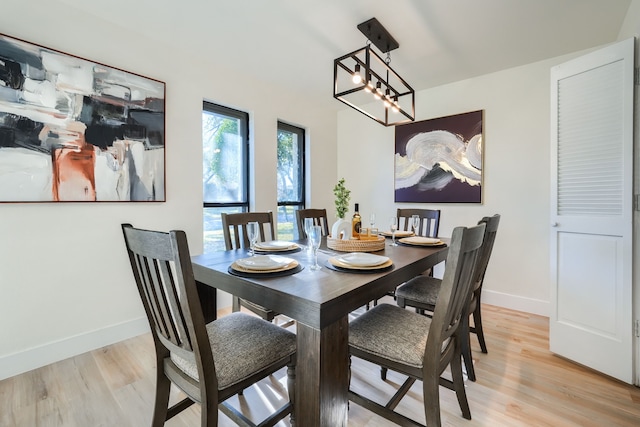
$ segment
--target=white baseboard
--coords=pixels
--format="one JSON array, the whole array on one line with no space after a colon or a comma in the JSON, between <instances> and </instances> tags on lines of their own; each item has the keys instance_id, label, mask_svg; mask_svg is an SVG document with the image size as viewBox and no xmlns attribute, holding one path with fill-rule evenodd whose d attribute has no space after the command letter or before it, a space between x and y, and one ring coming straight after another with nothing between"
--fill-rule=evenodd
<instances>
[{"instance_id":1,"label":"white baseboard","mask_svg":"<svg viewBox=\"0 0 640 427\"><path fill-rule=\"evenodd\" d=\"M546 301L529 298L483 289L481 299L482 303L503 307L515 310L534 314L549 317L550 313L550 302Z\"/></svg>"},{"instance_id":2,"label":"white baseboard","mask_svg":"<svg viewBox=\"0 0 640 427\"><path fill-rule=\"evenodd\" d=\"M49 364L118 342L150 331L148 321L146 317L136 319L78 335L61 340L0 357L0 380L8 378Z\"/></svg>"}]
</instances>

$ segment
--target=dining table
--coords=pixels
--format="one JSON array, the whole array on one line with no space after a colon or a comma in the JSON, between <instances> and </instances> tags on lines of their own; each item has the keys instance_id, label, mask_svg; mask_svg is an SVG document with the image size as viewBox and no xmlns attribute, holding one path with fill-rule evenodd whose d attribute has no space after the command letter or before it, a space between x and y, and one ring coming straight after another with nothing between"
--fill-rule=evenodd
<instances>
[{"instance_id":1,"label":"dining table","mask_svg":"<svg viewBox=\"0 0 640 427\"><path fill-rule=\"evenodd\" d=\"M245 249L206 252L192 257L193 270L206 322L216 319L216 291L220 290L269 308L296 321L297 347L296 384L294 409L296 425L306 427L334 427L347 426L348 413L349 361L348 339L349 329L349 314L386 294L404 282L447 259L447 246L392 246L391 241L385 242L384 249L371 253L389 258L392 262L391 267L375 270L337 270L331 261L345 253L328 248L325 236L317 253L320 270L312 270L313 256L305 249L307 239L296 241L302 250L282 255L296 260L299 266L294 274L276 274L238 275L230 266L237 260L249 257L249 252Z\"/></svg>"}]
</instances>

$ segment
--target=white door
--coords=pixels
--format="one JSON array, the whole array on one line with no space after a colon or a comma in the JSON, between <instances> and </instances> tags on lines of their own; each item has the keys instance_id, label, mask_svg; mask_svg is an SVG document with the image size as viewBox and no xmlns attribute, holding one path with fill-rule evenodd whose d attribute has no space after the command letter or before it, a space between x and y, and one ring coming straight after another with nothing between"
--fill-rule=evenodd
<instances>
[{"instance_id":1,"label":"white door","mask_svg":"<svg viewBox=\"0 0 640 427\"><path fill-rule=\"evenodd\" d=\"M551 249L552 312L550 319L550 348L552 352L629 383L633 382L632 275L633 156L634 39L628 39L555 67L551 71Z\"/></svg>"}]
</instances>

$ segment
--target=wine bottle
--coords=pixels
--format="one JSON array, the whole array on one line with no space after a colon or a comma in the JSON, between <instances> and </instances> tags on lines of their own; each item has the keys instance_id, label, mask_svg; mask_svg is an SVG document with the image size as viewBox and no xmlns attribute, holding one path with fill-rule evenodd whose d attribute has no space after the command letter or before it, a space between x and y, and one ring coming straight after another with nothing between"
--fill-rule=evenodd
<instances>
[{"instance_id":1,"label":"wine bottle","mask_svg":"<svg viewBox=\"0 0 640 427\"><path fill-rule=\"evenodd\" d=\"M352 236L355 238L359 239L359 237L361 226L361 217L359 213L359 204L355 202L355 209L352 220Z\"/></svg>"}]
</instances>

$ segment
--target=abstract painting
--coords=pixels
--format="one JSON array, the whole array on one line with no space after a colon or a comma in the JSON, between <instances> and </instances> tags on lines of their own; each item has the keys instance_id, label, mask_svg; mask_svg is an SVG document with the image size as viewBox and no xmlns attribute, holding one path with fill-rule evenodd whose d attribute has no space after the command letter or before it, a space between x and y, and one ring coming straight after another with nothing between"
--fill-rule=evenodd
<instances>
[{"instance_id":1,"label":"abstract painting","mask_svg":"<svg viewBox=\"0 0 640 427\"><path fill-rule=\"evenodd\" d=\"M395 202L422 203L482 203L482 193L483 110L470 112L396 126L395 131L395 172L394 176Z\"/></svg>"},{"instance_id":2,"label":"abstract painting","mask_svg":"<svg viewBox=\"0 0 640 427\"><path fill-rule=\"evenodd\" d=\"M165 83L0 34L0 202L165 201Z\"/></svg>"}]
</instances>

